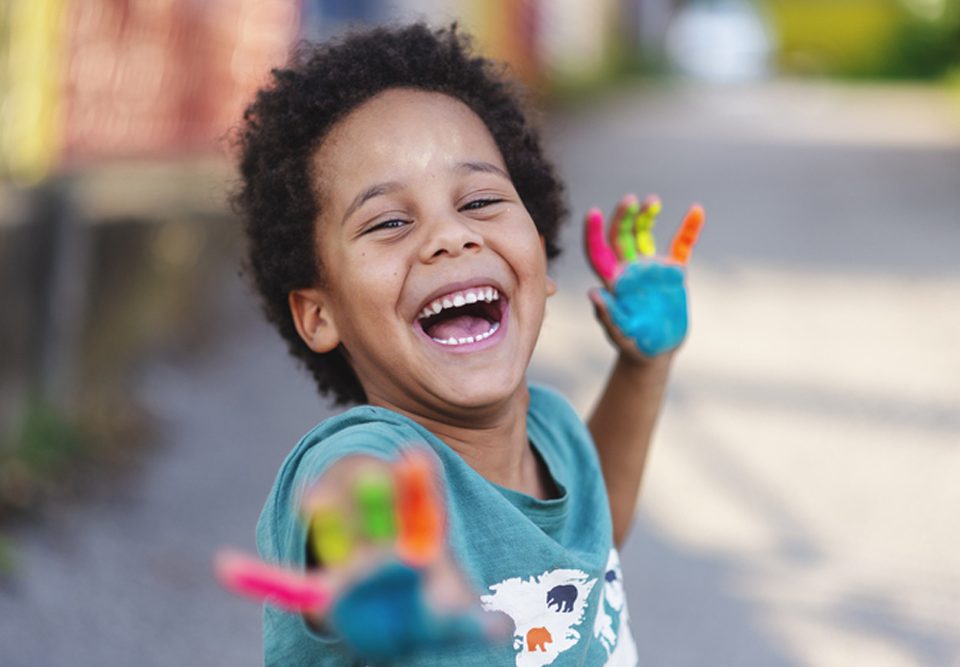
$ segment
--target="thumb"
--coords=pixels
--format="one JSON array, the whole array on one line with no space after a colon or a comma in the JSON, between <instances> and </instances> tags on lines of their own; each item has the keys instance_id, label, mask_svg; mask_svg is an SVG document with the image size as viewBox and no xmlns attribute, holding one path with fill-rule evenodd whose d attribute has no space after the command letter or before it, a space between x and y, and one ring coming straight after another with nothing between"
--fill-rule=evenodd
<instances>
[{"instance_id":1,"label":"thumb","mask_svg":"<svg viewBox=\"0 0 960 667\"><path fill-rule=\"evenodd\" d=\"M624 319L615 301L610 293L604 289L592 288L588 293L588 297L593 305L596 318L600 321L612 343L621 350L630 351L636 354L637 350L636 345L628 338L624 334L615 322L616 319Z\"/></svg>"}]
</instances>

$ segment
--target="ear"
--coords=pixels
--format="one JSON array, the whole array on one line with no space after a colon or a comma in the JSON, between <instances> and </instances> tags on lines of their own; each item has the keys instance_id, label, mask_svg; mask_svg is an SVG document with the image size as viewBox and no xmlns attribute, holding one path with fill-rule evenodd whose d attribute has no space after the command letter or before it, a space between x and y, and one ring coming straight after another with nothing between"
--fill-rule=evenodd
<instances>
[{"instance_id":1,"label":"ear","mask_svg":"<svg viewBox=\"0 0 960 667\"><path fill-rule=\"evenodd\" d=\"M338 332L332 314L328 297L323 291L317 288L305 288L291 291L288 295L288 302L296 328L300 336L311 350L318 353L326 353L334 349L340 342Z\"/></svg>"},{"instance_id":2,"label":"ear","mask_svg":"<svg viewBox=\"0 0 960 667\"><path fill-rule=\"evenodd\" d=\"M549 274L546 275L546 296L550 297L556 294L557 290L557 284ZM544 235L540 235L540 239L542 250L546 253L545 243L546 243Z\"/></svg>"}]
</instances>

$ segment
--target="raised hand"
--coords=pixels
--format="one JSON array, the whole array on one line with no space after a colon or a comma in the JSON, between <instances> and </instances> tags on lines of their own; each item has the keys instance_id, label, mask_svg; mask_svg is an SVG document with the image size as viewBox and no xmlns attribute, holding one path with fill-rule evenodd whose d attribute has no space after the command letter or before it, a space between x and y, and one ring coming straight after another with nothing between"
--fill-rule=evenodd
<instances>
[{"instance_id":1,"label":"raised hand","mask_svg":"<svg viewBox=\"0 0 960 667\"><path fill-rule=\"evenodd\" d=\"M585 223L585 249L592 267L605 288L591 291L591 297L599 318L613 341L623 352L637 359L647 359L677 348L685 337L688 323L686 293L684 282L686 264L704 221L704 211L698 204L690 207L671 245L670 254L665 257L657 257L652 229L662 206L658 197L650 195L640 204L634 195L627 195L617 204L608 233L602 212L595 208L588 212Z\"/></svg>"},{"instance_id":2,"label":"raised hand","mask_svg":"<svg viewBox=\"0 0 960 667\"><path fill-rule=\"evenodd\" d=\"M220 552L215 567L221 583L229 590L308 617L314 625L329 628L360 656L373 661L395 659L420 649L450 643L482 640L496 630L481 615L474 596L445 550L445 514L431 461L423 453L408 455L392 465L367 457L352 457L337 464L336 475L326 474L303 498L302 513L307 525L311 552L320 569L299 573L232 552Z\"/></svg>"}]
</instances>

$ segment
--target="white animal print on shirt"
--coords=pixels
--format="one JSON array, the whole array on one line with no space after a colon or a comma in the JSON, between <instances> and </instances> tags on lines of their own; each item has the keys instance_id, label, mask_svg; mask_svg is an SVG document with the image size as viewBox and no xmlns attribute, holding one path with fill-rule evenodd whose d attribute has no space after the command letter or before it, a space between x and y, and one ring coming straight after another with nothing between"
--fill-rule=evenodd
<instances>
[{"instance_id":1,"label":"white animal print on shirt","mask_svg":"<svg viewBox=\"0 0 960 667\"><path fill-rule=\"evenodd\" d=\"M587 605L587 599L596 581L580 570L570 569L558 569L525 579L516 576L489 587L492 593L481 597L483 608L489 611L499 611L508 615L514 622L514 647L517 651L516 667L538 667L552 663L558 655L574 646L582 636L577 628L583 621Z\"/></svg>"},{"instance_id":2,"label":"white animal print on shirt","mask_svg":"<svg viewBox=\"0 0 960 667\"><path fill-rule=\"evenodd\" d=\"M608 656L607 667L634 667L638 660L637 649L629 628L629 615L622 583L622 574L617 549L611 549L606 568L600 605L594 625L594 636L598 637Z\"/></svg>"}]
</instances>

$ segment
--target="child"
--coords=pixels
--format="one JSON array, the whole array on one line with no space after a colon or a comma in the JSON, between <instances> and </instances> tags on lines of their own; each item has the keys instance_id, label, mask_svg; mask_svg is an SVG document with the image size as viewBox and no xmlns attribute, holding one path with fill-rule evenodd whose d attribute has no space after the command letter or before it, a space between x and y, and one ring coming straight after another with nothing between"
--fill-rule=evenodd
<instances>
[{"instance_id":1,"label":"child","mask_svg":"<svg viewBox=\"0 0 960 667\"><path fill-rule=\"evenodd\" d=\"M416 25L397 29L372 29L305 53L288 69L275 71L273 84L247 110L241 140L242 188L237 197L250 245L249 263L268 316L314 376L321 392L359 406L322 423L304 437L284 462L257 526L258 547L265 560L305 574L286 579L317 595L297 613L266 607L263 621L267 665L342 665L396 659L415 665L635 664L636 654L628 626L617 553L631 522L650 437L659 409L673 352L686 334L686 306L682 266L703 214L694 208L675 244L675 261L650 259L649 229L660 202L624 197L614 214L611 250L598 210L587 215L587 251L606 288L591 294L599 318L620 354L588 427L555 392L526 384L526 371L554 285L546 261L558 254L558 230L565 213L562 188L512 90L488 61L474 56L455 28L435 31ZM493 612L504 612L512 642L471 642L496 631ZM483 612L466 610L470 590L479 591ZM400 526L391 524L396 502Z\"/></svg>"}]
</instances>

